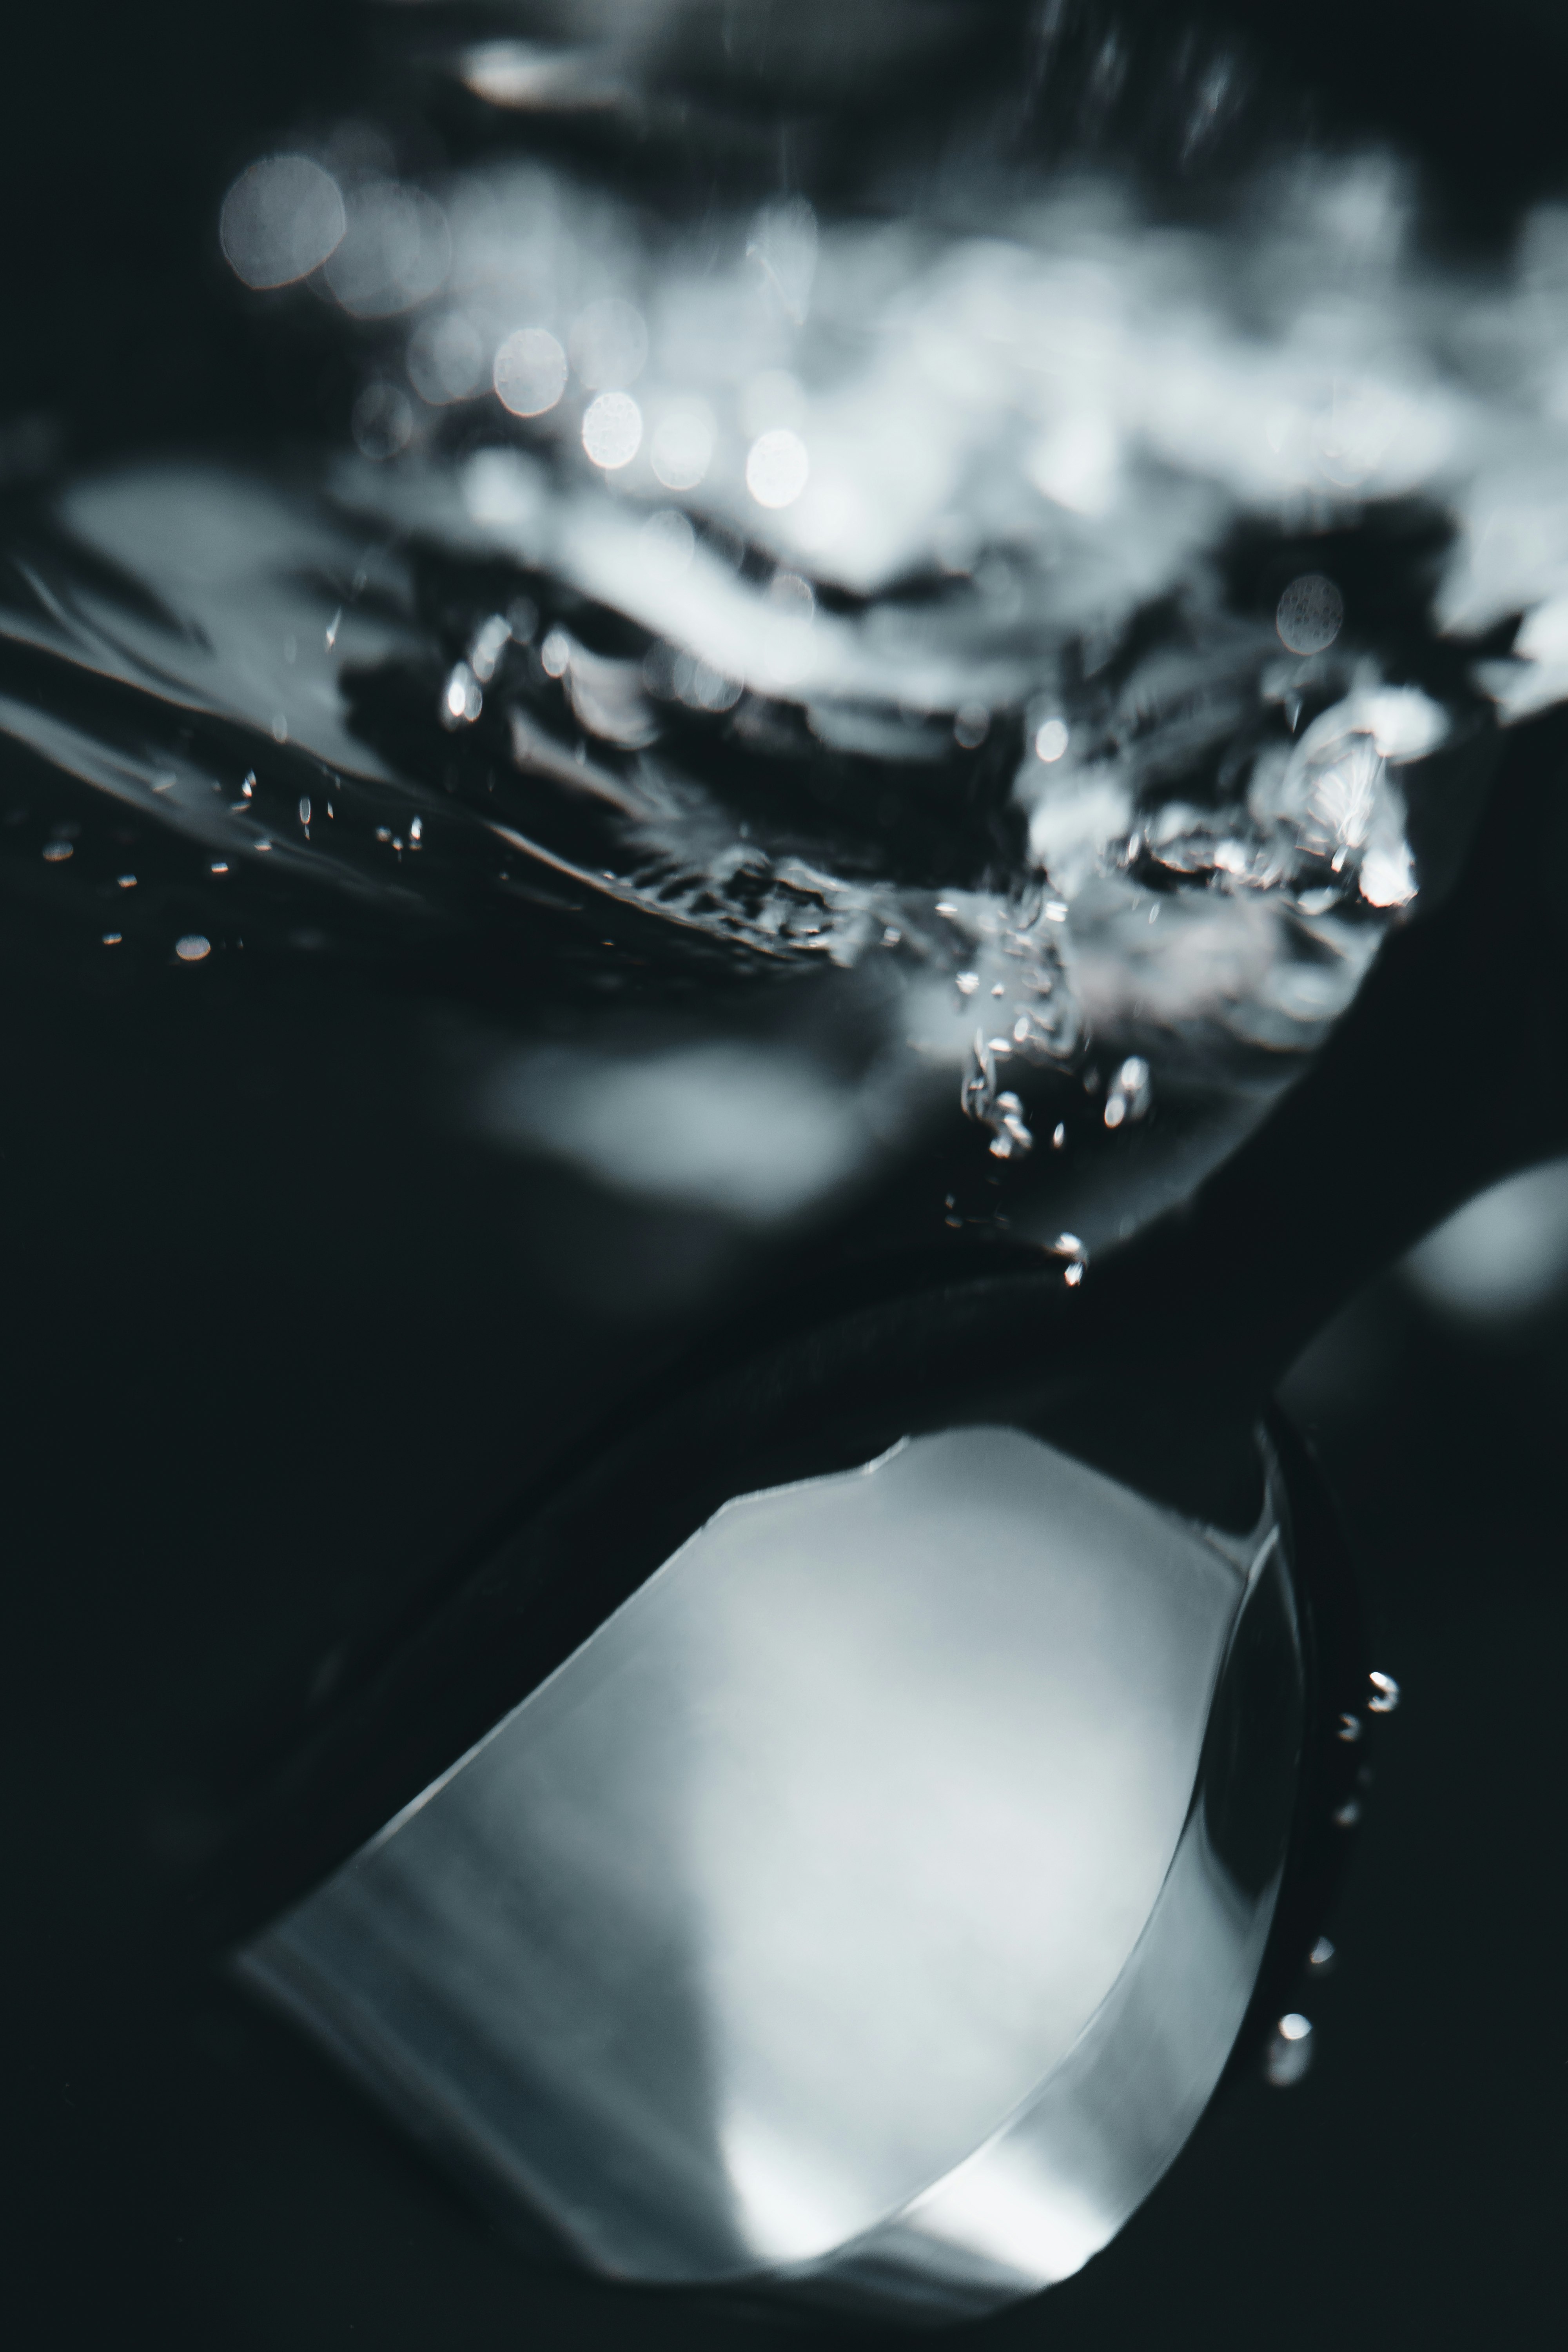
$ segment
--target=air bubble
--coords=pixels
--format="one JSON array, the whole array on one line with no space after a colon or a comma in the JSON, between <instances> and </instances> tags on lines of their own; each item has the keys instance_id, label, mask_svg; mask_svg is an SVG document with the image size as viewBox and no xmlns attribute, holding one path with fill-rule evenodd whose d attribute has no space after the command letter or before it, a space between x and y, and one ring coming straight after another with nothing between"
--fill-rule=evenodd
<instances>
[{"instance_id":1,"label":"air bubble","mask_svg":"<svg viewBox=\"0 0 1568 2352\"><path fill-rule=\"evenodd\" d=\"M1307 573L1291 582L1279 599L1276 615L1277 632L1288 649L1304 657L1325 651L1339 635L1343 616L1343 600L1335 583L1321 573Z\"/></svg>"},{"instance_id":2,"label":"air bubble","mask_svg":"<svg viewBox=\"0 0 1568 2352\"><path fill-rule=\"evenodd\" d=\"M1310 2021L1300 2012L1289 2012L1279 2019L1266 2054L1265 2070L1268 2082L1277 2087L1289 2087L1303 2079L1311 2063L1313 2030Z\"/></svg>"},{"instance_id":3,"label":"air bubble","mask_svg":"<svg viewBox=\"0 0 1568 2352\"><path fill-rule=\"evenodd\" d=\"M192 933L182 937L175 943L175 954L183 962L195 962L205 960L211 952L210 942L205 936Z\"/></svg>"},{"instance_id":4,"label":"air bubble","mask_svg":"<svg viewBox=\"0 0 1568 2352\"><path fill-rule=\"evenodd\" d=\"M1388 1715L1396 1710L1401 1697L1400 1685L1391 1675L1373 1670L1369 1676L1373 1695L1368 1701L1369 1712L1379 1715Z\"/></svg>"}]
</instances>

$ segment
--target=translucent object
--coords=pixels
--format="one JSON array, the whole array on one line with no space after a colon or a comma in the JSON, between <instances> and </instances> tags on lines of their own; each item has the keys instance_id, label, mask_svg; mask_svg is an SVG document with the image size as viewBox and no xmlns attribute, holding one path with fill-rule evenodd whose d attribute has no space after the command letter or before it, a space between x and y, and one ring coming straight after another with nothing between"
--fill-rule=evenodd
<instances>
[{"instance_id":1,"label":"translucent object","mask_svg":"<svg viewBox=\"0 0 1568 2352\"><path fill-rule=\"evenodd\" d=\"M756 2283L885 2314L942 2318L988 2309L1068 2275L1113 2235L1177 2153L1218 2078L1249 2000L1275 1904L1299 1750L1301 1675L1279 1529L1266 1519L1242 1568L1200 1529L1018 1431L973 1427L904 1443L865 1469L739 1498L724 1507L489 1736L240 1958L242 1973L307 2025L497 2202L542 2215L584 2263L626 2280Z\"/></svg>"}]
</instances>

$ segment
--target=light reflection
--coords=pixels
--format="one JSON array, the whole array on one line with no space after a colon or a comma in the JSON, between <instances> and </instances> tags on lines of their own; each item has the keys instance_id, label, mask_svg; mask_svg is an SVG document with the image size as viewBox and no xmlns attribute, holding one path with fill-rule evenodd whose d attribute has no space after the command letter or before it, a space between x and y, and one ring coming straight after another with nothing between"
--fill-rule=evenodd
<instances>
[{"instance_id":1,"label":"light reflection","mask_svg":"<svg viewBox=\"0 0 1568 2352\"><path fill-rule=\"evenodd\" d=\"M535 1692L243 1957L242 1970L406 2107L438 2106L458 2146L514 2191L518 2181L591 2264L623 2277L675 2282L744 2277L763 2263L821 2262L883 2315L970 2316L1068 2275L1114 2233L1183 2147L1226 2061L1262 1960L1289 1822L1289 1769L1258 1817L1256 1780L1295 1754L1300 1684L1274 1523L1267 1515L1244 1555L1016 1429L976 1426L905 1440L864 1466L728 1501ZM1244 1609L1291 1675L1275 1726L1195 1791L1216 1685ZM1263 1884L1232 1878L1210 1832L1244 1785L1267 1840ZM518 1089L519 1104L581 1076L565 1063ZM632 1105L616 1157L642 1147Z\"/></svg>"},{"instance_id":2,"label":"light reflection","mask_svg":"<svg viewBox=\"0 0 1568 2352\"><path fill-rule=\"evenodd\" d=\"M347 226L324 266L328 285L343 308L357 317L373 320L403 312L432 295L444 281L450 265L450 240L444 212L422 189L373 178L349 189L347 199Z\"/></svg>"},{"instance_id":3,"label":"light reflection","mask_svg":"<svg viewBox=\"0 0 1568 2352\"><path fill-rule=\"evenodd\" d=\"M1460 1321L1506 1328L1551 1308L1568 1288L1568 1161L1557 1160L1523 1172L1476 1197L1420 1244L1405 1261L1405 1276L1413 1287L1432 1306ZM1389 1678L1378 1676L1379 1692L1371 1702L1373 1711L1386 1711L1389 1703L1381 1687Z\"/></svg>"},{"instance_id":4,"label":"light reflection","mask_svg":"<svg viewBox=\"0 0 1568 2352\"><path fill-rule=\"evenodd\" d=\"M746 464L746 484L752 497L763 508L775 510L790 507L805 489L809 471L809 458L805 446L796 434L787 428L777 428L761 434L751 446Z\"/></svg>"},{"instance_id":5,"label":"light reflection","mask_svg":"<svg viewBox=\"0 0 1568 2352\"><path fill-rule=\"evenodd\" d=\"M703 482L712 457L717 433L712 412L705 402L685 401L668 408L658 421L650 446L650 465L659 482L671 490L689 490Z\"/></svg>"},{"instance_id":6,"label":"light reflection","mask_svg":"<svg viewBox=\"0 0 1568 2352\"><path fill-rule=\"evenodd\" d=\"M336 182L317 163L300 154L278 154L255 163L235 182L225 198L220 217L220 239L226 257L243 282L256 290L278 288L309 276L333 254L344 236L347 221L342 197Z\"/></svg>"},{"instance_id":7,"label":"light reflection","mask_svg":"<svg viewBox=\"0 0 1568 2352\"><path fill-rule=\"evenodd\" d=\"M574 320L568 341L568 354L579 379L589 390L596 392L625 390L640 375L648 353L647 330L641 315L633 305L618 298L605 298L591 304Z\"/></svg>"},{"instance_id":8,"label":"light reflection","mask_svg":"<svg viewBox=\"0 0 1568 2352\"><path fill-rule=\"evenodd\" d=\"M461 311L449 311L421 320L409 339L406 363L411 383L423 399L432 405L441 405L470 397L483 389L487 375L485 342L472 319Z\"/></svg>"},{"instance_id":9,"label":"light reflection","mask_svg":"<svg viewBox=\"0 0 1568 2352\"><path fill-rule=\"evenodd\" d=\"M629 465L642 444L642 415L637 402L625 393L614 392L600 394L588 406L582 423L582 445L591 462L610 473Z\"/></svg>"},{"instance_id":10,"label":"light reflection","mask_svg":"<svg viewBox=\"0 0 1568 2352\"><path fill-rule=\"evenodd\" d=\"M567 355L555 337L543 328L531 327L517 330L505 339L496 353L493 370L494 389L503 406L518 416L530 417L545 414L559 403L568 380Z\"/></svg>"}]
</instances>

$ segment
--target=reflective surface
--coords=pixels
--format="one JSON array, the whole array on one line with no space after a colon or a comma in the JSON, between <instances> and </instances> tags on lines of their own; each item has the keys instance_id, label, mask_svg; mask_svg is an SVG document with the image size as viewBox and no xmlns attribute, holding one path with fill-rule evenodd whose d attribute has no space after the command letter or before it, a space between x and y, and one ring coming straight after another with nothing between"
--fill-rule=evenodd
<instances>
[{"instance_id":1,"label":"reflective surface","mask_svg":"<svg viewBox=\"0 0 1568 2352\"><path fill-rule=\"evenodd\" d=\"M1300 1728L1300 1672L1279 1535L1272 1515L1238 1553L1030 1436L977 1428L908 1442L866 1468L730 1503L493 1733L326 1885L247 1951L240 1965L490 2191L540 2211L582 2258L619 2275L676 2282L770 2273L841 2300L938 2315L1001 2302L1070 2273L1117 2230L1181 2146L1218 2076L1249 1998L1278 1888ZM1277 1689L1261 1738L1237 1740L1235 1681ZM1238 1843L1234 1819L1238 1775L1253 1818ZM1211 1717L1219 1742L1194 1803Z\"/></svg>"}]
</instances>

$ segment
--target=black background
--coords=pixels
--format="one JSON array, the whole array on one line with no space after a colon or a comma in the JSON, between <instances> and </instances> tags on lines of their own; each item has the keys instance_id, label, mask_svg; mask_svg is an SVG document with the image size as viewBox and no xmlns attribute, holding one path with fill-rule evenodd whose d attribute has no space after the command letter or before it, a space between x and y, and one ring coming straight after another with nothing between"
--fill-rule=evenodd
<instances>
[{"instance_id":1,"label":"black background","mask_svg":"<svg viewBox=\"0 0 1568 2352\"><path fill-rule=\"evenodd\" d=\"M114 976L27 898L0 917L0 1170L5 1247L4 1672L7 2241L0 2284L20 2344L259 2347L722 2345L752 2340L753 2323L701 2302L618 2294L526 2265L289 2035L224 1991L152 1959L147 1928L220 1828L228 1782L301 1720L358 1622L460 1549L586 1401L614 1391L716 1292L642 1275L701 1258L701 1234L531 1192L512 1163L452 1133L426 1076L447 1001L424 975L323 971L278 955L204 973L142 967ZM1568 1645L1559 1511L1568 1318L1543 1312L1483 1339L1446 1323L1394 1274L1352 1307L1291 1376L1292 1408L1314 1434L1365 1579L1378 1659L1403 1682L1334 1934L1342 1958L1315 2001L1317 2063L1292 2092L1241 2084L1117 2244L1070 2285L972 2333L1000 2345L1377 2347L1553 2339L1568 2045L1561 1963L1560 1688ZM69 456L307 427L258 364L255 331L216 261L215 209L231 172L312 110L328 115L370 75L356 18L317 5L36 13L7 29L3 174L6 326L0 426L54 420ZM1324 120L1382 123L1425 152L1453 235L1493 237L1518 196L1558 184L1564 47L1553 12L1345 7L1233 11L1284 89L1320 89ZM596 1324L568 1303L561 1258L604 1259L609 1308Z\"/></svg>"}]
</instances>

